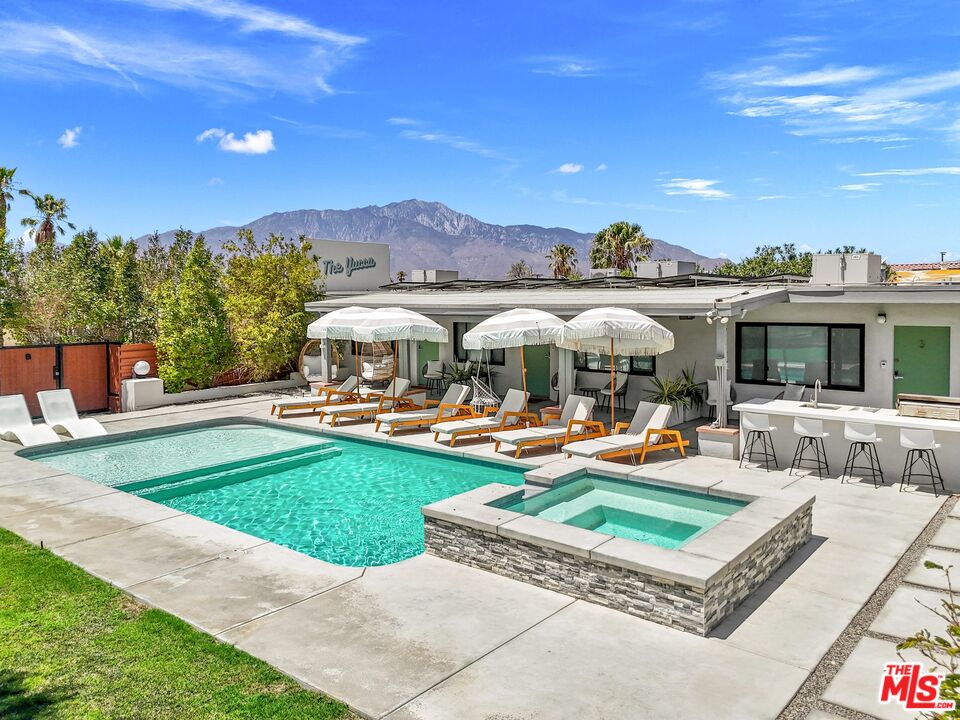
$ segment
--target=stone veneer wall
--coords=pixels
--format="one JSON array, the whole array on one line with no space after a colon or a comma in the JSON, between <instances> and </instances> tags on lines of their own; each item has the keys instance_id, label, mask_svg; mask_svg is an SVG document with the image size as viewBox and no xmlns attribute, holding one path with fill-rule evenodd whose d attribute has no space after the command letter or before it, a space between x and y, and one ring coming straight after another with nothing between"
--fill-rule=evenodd
<instances>
[{"instance_id":1,"label":"stone veneer wall","mask_svg":"<svg viewBox=\"0 0 960 720\"><path fill-rule=\"evenodd\" d=\"M733 565L716 581L704 590L664 578L498 535L431 517L425 517L425 545L428 553L609 607L671 627L704 636L761 584L797 549L810 539L812 527L812 508L808 507L756 548L745 558Z\"/></svg>"}]
</instances>

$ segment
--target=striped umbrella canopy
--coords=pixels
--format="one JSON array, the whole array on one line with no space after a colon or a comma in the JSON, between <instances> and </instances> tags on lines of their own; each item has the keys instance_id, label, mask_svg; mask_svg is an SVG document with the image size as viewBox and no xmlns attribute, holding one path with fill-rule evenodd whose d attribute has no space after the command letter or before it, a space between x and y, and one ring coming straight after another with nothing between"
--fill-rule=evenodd
<instances>
[{"instance_id":1,"label":"striped umbrella canopy","mask_svg":"<svg viewBox=\"0 0 960 720\"><path fill-rule=\"evenodd\" d=\"M615 386L615 356L644 356L660 354L674 349L674 337L672 332L647 316L627 308L603 307L585 311L565 323L561 334L560 347L582 352L591 352L599 354L609 353L611 381L611 425L614 421L614 402L613 393Z\"/></svg>"},{"instance_id":2,"label":"striped umbrella canopy","mask_svg":"<svg viewBox=\"0 0 960 720\"><path fill-rule=\"evenodd\" d=\"M366 311L364 320L355 327L354 338L361 342L381 342L407 340L414 341L431 341L445 344L448 340L448 331L431 319L419 313L400 307L386 307ZM397 343L394 348L393 377L395 381L397 370Z\"/></svg>"},{"instance_id":3,"label":"striped umbrella canopy","mask_svg":"<svg viewBox=\"0 0 960 720\"><path fill-rule=\"evenodd\" d=\"M483 321L462 336L462 344L465 349L484 350L519 347L521 360L523 390L526 397L527 383L524 350L525 345L546 345L559 343L564 324L561 319L547 312L535 309L519 308L500 313Z\"/></svg>"},{"instance_id":4,"label":"striped umbrella canopy","mask_svg":"<svg viewBox=\"0 0 960 720\"><path fill-rule=\"evenodd\" d=\"M355 340L354 328L362 322L370 313L370 309L357 306L350 306L329 312L307 326L307 337L315 339Z\"/></svg>"}]
</instances>

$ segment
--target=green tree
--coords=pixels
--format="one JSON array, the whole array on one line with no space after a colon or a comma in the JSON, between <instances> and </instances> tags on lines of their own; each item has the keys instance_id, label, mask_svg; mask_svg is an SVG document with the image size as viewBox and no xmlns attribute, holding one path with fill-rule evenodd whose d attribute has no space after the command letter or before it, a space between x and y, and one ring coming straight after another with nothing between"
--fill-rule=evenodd
<instances>
[{"instance_id":1,"label":"green tree","mask_svg":"<svg viewBox=\"0 0 960 720\"><path fill-rule=\"evenodd\" d=\"M3 347L5 333L17 327L22 318L23 300L23 287L24 261L22 243L19 239L12 241L7 239L7 231L5 227L0 227L0 347Z\"/></svg>"},{"instance_id":2,"label":"green tree","mask_svg":"<svg viewBox=\"0 0 960 720\"><path fill-rule=\"evenodd\" d=\"M34 203L35 215L22 219L22 225L32 229L32 237L38 247L51 247L55 244L56 236L65 234L64 225L75 231L75 226L67 220L68 206L64 198L55 198L51 193L41 196L22 188L19 193L32 199Z\"/></svg>"},{"instance_id":3,"label":"green tree","mask_svg":"<svg viewBox=\"0 0 960 720\"><path fill-rule=\"evenodd\" d=\"M26 254L22 279L22 313L18 323L11 328L13 336L20 344L51 344L59 341L64 318L68 312L70 303L69 292L61 272L61 260L62 248L53 243L36 246Z\"/></svg>"},{"instance_id":4,"label":"green tree","mask_svg":"<svg viewBox=\"0 0 960 720\"><path fill-rule=\"evenodd\" d=\"M573 246L564 243L560 243L553 246L550 251L545 257L549 262L549 266L553 274L554 278L565 278L570 279L571 275L577 271L577 250Z\"/></svg>"},{"instance_id":5,"label":"green tree","mask_svg":"<svg viewBox=\"0 0 960 720\"><path fill-rule=\"evenodd\" d=\"M63 312L55 326L59 342L89 342L123 339L107 334L114 313L109 298L110 289L112 280L108 258L94 229L75 234L72 241L60 254L54 270L54 276L66 293Z\"/></svg>"},{"instance_id":6,"label":"green tree","mask_svg":"<svg viewBox=\"0 0 960 720\"><path fill-rule=\"evenodd\" d=\"M405 282L407 274L404 270L399 270L396 274L396 282L401 283Z\"/></svg>"},{"instance_id":7,"label":"green tree","mask_svg":"<svg viewBox=\"0 0 960 720\"><path fill-rule=\"evenodd\" d=\"M222 287L222 270L207 246L203 236L199 235L194 240L179 278L168 278L159 286L157 299L158 321L158 334L156 342L158 357L158 375L163 379L167 392L180 392L188 385L200 388L211 386L216 375L230 365L232 347L227 326Z\"/></svg>"},{"instance_id":8,"label":"green tree","mask_svg":"<svg viewBox=\"0 0 960 720\"><path fill-rule=\"evenodd\" d=\"M255 241L252 231L245 229L237 232L237 241L223 244L228 256L224 283L226 291L225 308L239 368L243 377L256 381L273 379L283 372L294 369L310 318L304 307L305 303L322 297L317 284L321 277L318 264L310 255L310 244L302 234L296 241L285 239L283 235L271 234L262 244Z\"/></svg>"},{"instance_id":9,"label":"green tree","mask_svg":"<svg viewBox=\"0 0 960 720\"><path fill-rule=\"evenodd\" d=\"M634 263L644 261L648 258L653 246L652 240L646 236L641 226L625 221L618 221L598 232L595 236L589 252L589 258L593 268L615 268L623 274L625 270L632 272Z\"/></svg>"},{"instance_id":10,"label":"green tree","mask_svg":"<svg viewBox=\"0 0 960 720\"><path fill-rule=\"evenodd\" d=\"M16 184L14 177L16 172L16 168L12 168L0 167L0 233L5 233L7 229L7 225L6 218L11 206L13 198L13 190Z\"/></svg>"},{"instance_id":11,"label":"green tree","mask_svg":"<svg viewBox=\"0 0 960 720\"><path fill-rule=\"evenodd\" d=\"M120 342L147 342L153 340L155 336L153 329L145 323L146 303L139 263L137 245L133 240L125 241L119 236L113 236L105 242L102 248L107 263L108 279L107 301L109 318L105 336Z\"/></svg>"},{"instance_id":12,"label":"green tree","mask_svg":"<svg viewBox=\"0 0 960 720\"><path fill-rule=\"evenodd\" d=\"M506 275L506 279L520 279L533 277L533 270L525 261L521 260L512 264Z\"/></svg>"},{"instance_id":13,"label":"green tree","mask_svg":"<svg viewBox=\"0 0 960 720\"><path fill-rule=\"evenodd\" d=\"M138 258L139 282L144 301L139 330L137 334L140 341L151 342L157 338L159 291L166 281L178 282L194 239L193 232L181 228L174 233L173 241L168 248L163 244L158 233L154 232L150 237L145 248Z\"/></svg>"},{"instance_id":14,"label":"green tree","mask_svg":"<svg viewBox=\"0 0 960 720\"><path fill-rule=\"evenodd\" d=\"M756 247L753 255L744 258L736 263L728 260L714 271L718 275L744 277L765 277L774 275L789 274L808 276L812 273L813 251L799 251L793 243L780 245L765 245ZM868 252L863 248L848 245L830 250L818 251L827 254L858 253Z\"/></svg>"}]
</instances>

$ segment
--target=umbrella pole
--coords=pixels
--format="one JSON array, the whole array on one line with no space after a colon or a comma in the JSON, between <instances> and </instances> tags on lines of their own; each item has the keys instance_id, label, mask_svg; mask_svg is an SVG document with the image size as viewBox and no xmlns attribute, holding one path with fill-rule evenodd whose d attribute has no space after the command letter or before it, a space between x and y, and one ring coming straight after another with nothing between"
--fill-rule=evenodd
<instances>
[{"instance_id":1,"label":"umbrella pole","mask_svg":"<svg viewBox=\"0 0 960 720\"><path fill-rule=\"evenodd\" d=\"M610 343L610 364L611 382L610 386L611 390L610 398L611 408L611 432L613 434L615 417L615 377L614 354L614 340L611 336Z\"/></svg>"},{"instance_id":2,"label":"umbrella pole","mask_svg":"<svg viewBox=\"0 0 960 720\"><path fill-rule=\"evenodd\" d=\"M355 366L355 370L357 381L357 385L358 393L361 383L362 385L362 378L360 372L360 361L361 347L358 342L354 341Z\"/></svg>"},{"instance_id":3,"label":"umbrella pole","mask_svg":"<svg viewBox=\"0 0 960 720\"><path fill-rule=\"evenodd\" d=\"M397 365L398 359L397 352L399 340L395 340L397 341L393 341L393 367L391 387L391 392L395 393L396 391Z\"/></svg>"},{"instance_id":4,"label":"umbrella pole","mask_svg":"<svg viewBox=\"0 0 960 720\"><path fill-rule=\"evenodd\" d=\"M527 383L525 361L524 346L520 345L520 353L522 372L522 384L524 395L524 412L526 412L528 408L527 397Z\"/></svg>"}]
</instances>

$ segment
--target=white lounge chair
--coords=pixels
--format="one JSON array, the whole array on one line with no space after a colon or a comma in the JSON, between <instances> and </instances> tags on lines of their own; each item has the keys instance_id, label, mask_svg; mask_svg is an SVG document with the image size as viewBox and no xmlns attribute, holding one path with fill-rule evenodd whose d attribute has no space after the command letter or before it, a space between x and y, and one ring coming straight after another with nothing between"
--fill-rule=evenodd
<instances>
[{"instance_id":1,"label":"white lounge chair","mask_svg":"<svg viewBox=\"0 0 960 720\"><path fill-rule=\"evenodd\" d=\"M71 391L67 389L41 391L36 394L46 423L56 431L74 438L81 438L107 435L106 429L94 418L80 418L75 407Z\"/></svg>"},{"instance_id":2,"label":"white lounge chair","mask_svg":"<svg viewBox=\"0 0 960 720\"><path fill-rule=\"evenodd\" d=\"M441 421L430 427L434 434L434 440L438 441L442 435L449 440L449 446L453 447L458 439L466 436L488 434L494 431L520 427L536 420L536 416L523 410L530 394L514 389L509 389L499 408L490 407L485 409L482 415L475 414L472 418Z\"/></svg>"},{"instance_id":3,"label":"white lounge chair","mask_svg":"<svg viewBox=\"0 0 960 720\"><path fill-rule=\"evenodd\" d=\"M351 375L339 387L318 387L312 386L312 395L298 398L277 399L272 403L271 415L276 413L278 418L282 418L284 412L305 410L316 411L325 406L339 402L354 402L359 400L358 389L359 381L357 376Z\"/></svg>"},{"instance_id":4,"label":"white lounge chair","mask_svg":"<svg viewBox=\"0 0 960 720\"><path fill-rule=\"evenodd\" d=\"M466 385L453 383L446 391L442 398L438 401L425 400L425 407L421 409L398 412L383 413L376 415L376 422L375 431L380 431L382 426L386 426L391 436L399 428L420 428L434 424L439 420L456 417L462 415L472 415L472 409L467 405L463 404L470 390Z\"/></svg>"},{"instance_id":5,"label":"white lounge chair","mask_svg":"<svg viewBox=\"0 0 960 720\"><path fill-rule=\"evenodd\" d=\"M59 435L48 425L44 423L34 425L26 403L25 397L21 395L0 396L0 438L11 441L16 441L25 446L31 446L61 441Z\"/></svg>"},{"instance_id":6,"label":"white lounge chair","mask_svg":"<svg viewBox=\"0 0 960 720\"><path fill-rule=\"evenodd\" d=\"M567 444L578 439L587 439L605 434L602 422L591 420L596 399L570 394L565 400L560 417L551 419L543 426L501 431L492 434L492 439L496 442L495 451L499 452L501 445L505 445L515 450L515 457L519 458L522 452L531 447L546 445L553 445L556 450L562 444Z\"/></svg>"},{"instance_id":7,"label":"white lounge chair","mask_svg":"<svg viewBox=\"0 0 960 720\"><path fill-rule=\"evenodd\" d=\"M337 422L344 418L372 418L385 410L394 410L404 407L410 408L415 407L412 399L404 397L410 385L410 381L405 378L395 378L382 393L371 393L365 396L358 402L327 405L319 408L320 416L319 420L322 424L325 418L329 416L331 426L336 426Z\"/></svg>"},{"instance_id":8,"label":"white lounge chair","mask_svg":"<svg viewBox=\"0 0 960 720\"><path fill-rule=\"evenodd\" d=\"M617 423L614 429L614 434L567 444L562 447L562 451L568 455L592 459L610 459L628 454L636 465L639 451L639 463L643 463L648 452L670 449L678 449L681 456L685 456L684 447L690 443L683 439L679 431L667 428L672 410L670 405L641 402L640 403L630 424L623 422Z\"/></svg>"}]
</instances>

